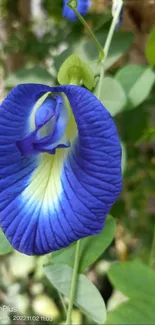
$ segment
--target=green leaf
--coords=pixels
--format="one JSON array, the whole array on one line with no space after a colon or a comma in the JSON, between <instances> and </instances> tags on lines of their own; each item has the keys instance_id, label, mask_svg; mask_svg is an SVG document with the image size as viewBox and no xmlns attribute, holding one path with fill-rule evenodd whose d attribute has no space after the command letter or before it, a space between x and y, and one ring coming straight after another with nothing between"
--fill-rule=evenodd
<instances>
[{"instance_id":1,"label":"green leaf","mask_svg":"<svg viewBox=\"0 0 155 325\"><path fill-rule=\"evenodd\" d=\"M116 79L120 82L125 92L128 99L130 109L135 107L141 104L148 96L152 88L155 81L155 74L150 67L143 66L132 64L130 64L120 69L116 75Z\"/></svg>"},{"instance_id":2,"label":"green leaf","mask_svg":"<svg viewBox=\"0 0 155 325\"><path fill-rule=\"evenodd\" d=\"M110 113L113 117L114 116L120 112L122 111L122 110L125 106L127 102L125 93L120 83L115 79L111 77L105 77L103 80L102 89L100 99L103 104ZM97 94L99 83L95 92Z\"/></svg>"},{"instance_id":3,"label":"green leaf","mask_svg":"<svg viewBox=\"0 0 155 325\"><path fill-rule=\"evenodd\" d=\"M150 69L152 68L147 68L144 72L139 79L132 88L129 94L129 99L132 104L134 107L140 105L148 96L152 88L155 81L155 73Z\"/></svg>"},{"instance_id":4,"label":"green leaf","mask_svg":"<svg viewBox=\"0 0 155 325\"><path fill-rule=\"evenodd\" d=\"M98 259L98 258L110 244L114 236L116 225L115 221L113 217L109 215L106 220L104 228L100 234L95 235L87 237L83 239L81 239L80 254L80 265L79 269L81 273L82 272L89 266ZM76 242L68 247L52 253L52 262L59 264L67 264L73 267L74 263L74 259L76 246Z\"/></svg>"},{"instance_id":5,"label":"green leaf","mask_svg":"<svg viewBox=\"0 0 155 325\"><path fill-rule=\"evenodd\" d=\"M146 45L145 51L146 57L150 65L154 67L155 65L155 25L151 32L148 38Z\"/></svg>"},{"instance_id":6,"label":"green leaf","mask_svg":"<svg viewBox=\"0 0 155 325\"><path fill-rule=\"evenodd\" d=\"M133 86L141 76L145 70L146 68L145 66L133 64L129 64L118 70L118 71L116 74L116 78L122 85L126 94L128 95Z\"/></svg>"},{"instance_id":7,"label":"green leaf","mask_svg":"<svg viewBox=\"0 0 155 325\"><path fill-rule=\"evenodd\" d=\"M13 252L13 249L6 237L3 232L1 228L0 229L0 255L10 253L12 250Z\"/></svg>"},{"instance_id":8,"label":"green leaf","mask_svg":"<svg viewBox=\"0 0 155 325\"><path fill-rule=\"evenodd\" d=\"M40 66L37 66L33 68L23 68L12 74L7 78L5 80L5 87L7 88L11 88L17 86L17 84L24 83L39 83L49 85L51 86L52 84L53 78L51 74L46 70Z\"/></svg>"},{"instance_id":9,"label":"green leaf","mask_svg":"<svg viewBox=\"0 0 155 325\"><path fill-rule=\"evenodd\" d=\"M82 274L78 276L77 285L77 293L75 299L75 304L81 311L95 322L100 324L104 324L106 319L106 310L104 302L98 290L94 285L85 275ZM73 272L72 268L66 265L59 265L55 264L50 266L46 266L44 269L45 274L54 287L63 294L69 298L70 292L71 283Z\"/></svg>"},{"instance_id":10,"label":"green leaf","mask_svg":"<svg viewBox=\"0 0 155 325\"><path fill-rule=\"evenodd\" d=\"M153 325L155 324L155 299L153 300L154 299L147 297L149 298L145 298L145 300L139 299L133 299L126 302L122 304L114 310L108 313L108 315L106 325L122 325L126 324L131 325L144 325L148 324Z\"/></svg>"},{"instance_id":11,"label":"green leaf","mask_svg":"<svg viewBox=\"0 0 155 325\"><path fill-rule=\"evenodd\" d=\"M139 262L135 261L133 262L117 263L112 265L112 266L108 272L108 276L114 287L120 291L125 295L131 298L143 297L148 296L149 296L151 300L155 295L155 274L149 267Z\"/></svg>"},{"instance_id":12,"label":"green leaf","mask_svg":"<svg viewBox=\"0 0 155 325\"><path fill-rule=\"evenodd\" d=\"M61 66L58 73L58 80L60 84L68 84L75 81L75 85L78 82L79 85L80 81L90 90L94 87L94 75L92 71L86 63L82 61L78 55L74 54L70 55Z\"/></svg>"}]
</instances>

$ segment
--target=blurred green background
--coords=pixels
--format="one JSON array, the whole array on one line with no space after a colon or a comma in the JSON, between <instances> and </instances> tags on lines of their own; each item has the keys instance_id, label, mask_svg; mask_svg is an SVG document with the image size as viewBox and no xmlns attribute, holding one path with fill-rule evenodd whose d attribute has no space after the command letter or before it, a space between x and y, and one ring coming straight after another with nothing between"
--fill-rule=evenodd
<instances>
[{"instance_id":1,"label":"blurred green background","mask_svg":"<svg viewBox=\"0 0 155 325\"><path fill-rule=\"evenodd\" d=\"M117 229L115 237L110 246L104 253L87 271L88 278L96 284L109 308L112 308L127 298L114 288L106 275L106 271L113 261L127 261L138 259L147 264L149 263L155 220L155 83L155 76L153 66L155 66L155 33L154 29L155 19L155 2L147 0L139 1L128 1L124 2L125 6L123 23L119 31L115 32L106 66L106 77L103 85L102 100L113 116L118 127L118 131L121 138L123 150L123 160L122 165L124 176L123 190L121 196L113 207L111 213L117 223ZM94 61L97 57L97 51L87 32L79 22L72 23L62 18L62 0L0 0L0 103L10 89L20 83L34 82L51 85L58 84L57 73L62 63L70 54L75 53L80 55L82 59L88 62L94 71L97 80L100 70L94 65ZM48 257L28 257L16 252L0 256L0 305L12 306L17 309L15 315L36 315L53 318L53 324L60 324L63 319L63 310L58 293L49 284L43 273L42 265L47 262ZM86 20L103 46L111 23L111 1L95 0ZM0 310L0 324L27 324L24 320L20 322L11 320L13 313L8 310ZM89 324L89 320L84 317L76 307L73 314L73 324Z\"/></svg>"}]
</instances>

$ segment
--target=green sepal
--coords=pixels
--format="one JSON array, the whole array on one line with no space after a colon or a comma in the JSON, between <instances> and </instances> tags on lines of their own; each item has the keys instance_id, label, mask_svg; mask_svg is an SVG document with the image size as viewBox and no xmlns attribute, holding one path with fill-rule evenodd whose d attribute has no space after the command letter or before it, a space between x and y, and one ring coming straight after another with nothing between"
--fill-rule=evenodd
<instances>
[{"instance_id":1,"label":"green sepal","mask_svg":"<svg viewBox=\"0 0 155 325\"><path fill-rule=\"evenodd\" d=\"M81 59L78 55L74 54L73 54L67 58L60 68L58 74L58 80L60 84L74 84L79 85L83 84L85 86L90 90L94 87L95 83L95 80L94 75L92 71L88 65L83 61Z\"/></svg>"},{"instance_id":2,"label":"green sepal","mask_svg":"<svg viewBox=\"0 0 155 325\"><path fill-rule=\"evenodd\" d=\"M67 5L71 8L75 8L76 9L78 5L78 4L77 0L69 0L67 3Z\"/></svg>"}]
</instances>

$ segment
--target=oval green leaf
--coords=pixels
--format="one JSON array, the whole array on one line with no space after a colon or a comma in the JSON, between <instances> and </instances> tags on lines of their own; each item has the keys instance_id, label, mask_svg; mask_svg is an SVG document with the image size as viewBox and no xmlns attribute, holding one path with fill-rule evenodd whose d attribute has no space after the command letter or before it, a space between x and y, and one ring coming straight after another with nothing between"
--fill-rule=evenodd
<instances>
[{"instance_id":1,"label":"oval green leaf","mask_svg":"<svg viewBox=\"0 0 155 325\"><path fill-rule=\"evenodd\" d=\"M106 320L106 311L105 304L98 290L94 285L85 275L82 274L78 276L77 285L77 291L74 302L77 307L88 317L93 321L99 324L104 324ZM72 268L66 265L61 265L53 264L55 265L46 266L44 269L45 274L54 287L64 295L68 297L70 296L71 283L73 272Z\"/></svg>"},{"instance_id":2,"label":"oval green leaf","mask_svg":"<svg viewBox=\"0 0 155 325\"><path fill-rule=\"evenodd\" d=\"M120 82L125 92L126 96L128 100L128 108L134 108L139 105L145 100L146 100L152 88L155 81L155 74L150 67L142 66L134 64L130 64L120 69L116 75L116 79Z\"/></svg>"},{"instance_id":3,"label":"oval green leaf","mask_svg":"<svg viewBox=\"0 0 155 325\"><path fill-rule=\"evenodd\" d=\"M120 291L125 295L130 298L143 297L149 296L151 300L155 295L155 274L149 267L139 262L135 261L133 262L117 263L112 265L112 266L108 272L108 276L110 280L116 289Z\"/></svg>"}]
</instances>

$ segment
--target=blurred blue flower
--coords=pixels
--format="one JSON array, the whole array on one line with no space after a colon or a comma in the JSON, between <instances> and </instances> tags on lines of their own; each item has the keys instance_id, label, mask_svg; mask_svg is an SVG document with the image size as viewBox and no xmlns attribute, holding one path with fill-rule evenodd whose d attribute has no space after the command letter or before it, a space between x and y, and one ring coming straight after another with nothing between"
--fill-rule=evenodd
<instances>
[{"instance_id":1,"label":"blurred blue flower","mask_svg":"<svg viewBox=\"0 0 155 325\"><path fill-rule=\"evenodd\" d=\"M85 16L88 12L91 5L91 0L78 0L77 11L83 16ZM72 9L68 7L67 2L68 4L68 0L63 0L64 2L63 12L63 16L72 21L74 21L78 19L76 15Z\"/></svg>"},{"instance_id":2,"label":"blurred blue flower","mask_svg":"<svg viewBox=\"0 0 155 325\"><path fill-rule=\"evenodd\" d=\"M121 147L116 127L109 113L97 98L86 89L72 85L52 87L36 84L26 84L18 86L11 91L1 105L0 110L0 225L13 247L21 252L29 255L33 254L40 255L62 248L83 237L99 233L103 228L106 216L119 194L122 187L121 164ZM68 99L70 106L65 104Z\"/></svg>"},{"instance_id":3,"label":"blurred blue flower","mask_svg":"<svg viewBox=\"0 0 155 325\"><path fill-rule=\"evenodd\" d=\"M116 25L116 29L117 31L120 27L123 21L123 16L124 12L123 7L122 7L118 20ZM113 0L112 5L112 16L114 17L116 13L118 8L119 0Z\"/></svg>"}]
</instances>

